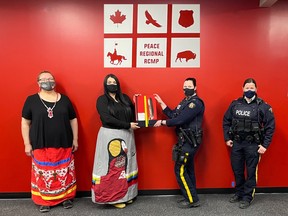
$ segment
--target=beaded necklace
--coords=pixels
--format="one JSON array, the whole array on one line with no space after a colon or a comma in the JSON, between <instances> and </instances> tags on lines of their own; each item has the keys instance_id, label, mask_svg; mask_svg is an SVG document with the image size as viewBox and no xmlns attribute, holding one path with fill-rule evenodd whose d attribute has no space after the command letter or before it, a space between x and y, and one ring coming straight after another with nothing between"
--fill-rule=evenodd
<instances>
[{"instance_id":1,"label":"beaded necklace","mask_svg":"<svg viewBox=\"0 0 288 216\"><path fill-rule=\"evenodd\" d=\"M47 110L48 114L49 119L50 118L53 118L54 114L53 116L53 109L55 108L58 98L58 93L55 94L57 94L55 103L54 104L52 107L52 108L47 106L44 102L40 96L40 94L38 93L40 100Z\"/></svg>"}]
</instances>

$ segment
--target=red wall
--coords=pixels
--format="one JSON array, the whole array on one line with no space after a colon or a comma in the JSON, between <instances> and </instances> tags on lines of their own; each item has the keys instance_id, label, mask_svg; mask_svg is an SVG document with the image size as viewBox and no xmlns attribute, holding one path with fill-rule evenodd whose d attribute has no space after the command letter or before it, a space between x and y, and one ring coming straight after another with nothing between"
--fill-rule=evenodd
<instances>
[{"instance_id":1,"label":"red wall","mask_svg":"<svg viewBox=\"0 0 288 216\"><path fill-rule=\"evenodd\" d=\"M1 143L0 160L0 192L29 192L31 159L25 156L20 128L21 112L23 104L27 96L37 92L36 76L41 70L48 69L56 75L58 91L68 95L73 102L77 111L79 123L79 149L76 155L76 163L78 186L78 191L90 191L91 176L96 137L99 128L101 124L95 108L95 100L102 92L102 83L106 73L115 73L120 79L124 92L131 96L135 93L149 94L158 93L171 107L175 107L183 96L182 85L185 77L195 76L198 81L198 93L204 99L206 106L204 127L205 131L204 142L196 158L196 169L198 188L229 188L233 179L229 158L229 150L224 144L222 130L222 117L231 101L241 95L243 80L248 77L253 77L258 81L258 94L272 105L275 114L277 127L273 142L261 160L259 172L259 187L288 187L287 137L285 133L287 122L288 45L287 41L288 35L288 1L280 0L271 8L258 8L258 0L226 0L216 1L202 0L192 2L188 0L174 1L175 3L201 3L201 67L197 69L136 69L103 69L103 3L122 3L122 1L86 0L79 1L47 0L33 0L19 1L13 0L0 3L0 36L1 108L0 139ZM171 160L171 147L176 141L173 128L145 128L136 131L136 137L139 168L139 190L174 189L178 188L173 171L173 164ZM134 3L172 3L173 1L148 1L142 0ZM165 118L159 110L159 118ZM128 0L124 3L133 3Z\"/></svg>"}]
</instances>

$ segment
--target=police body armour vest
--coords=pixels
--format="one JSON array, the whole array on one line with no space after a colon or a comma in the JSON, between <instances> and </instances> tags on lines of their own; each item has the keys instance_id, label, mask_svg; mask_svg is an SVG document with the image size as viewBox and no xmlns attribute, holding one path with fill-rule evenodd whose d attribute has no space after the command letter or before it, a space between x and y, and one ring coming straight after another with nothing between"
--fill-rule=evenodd
<instances>
[{"instance_id":1,"label":"police body armour vest","mask_svg":"<svg viewBox=\"0 0 288 216\"><path fill-rule=\"evenodd\" d=\"M232 126L234 131L241 132L250 132L255 130L253 129L257 124L258 126L258 113L259 111L258 106L258 101L248 104L243 101L242 97L241 100L239 98L233 109L233 115Z\"/></svg>"}]
</instances>

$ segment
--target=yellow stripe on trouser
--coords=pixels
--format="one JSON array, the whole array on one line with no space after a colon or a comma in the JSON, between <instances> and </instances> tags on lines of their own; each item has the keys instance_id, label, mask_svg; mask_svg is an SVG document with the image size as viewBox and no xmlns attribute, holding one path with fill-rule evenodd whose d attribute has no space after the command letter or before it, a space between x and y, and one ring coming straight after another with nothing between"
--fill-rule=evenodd
<instances>
[{"instance_id":1,"label":"yellow stripe on trouser","mask_svg":"<svg viewBox=\"0 0 288 216\"><path fill-rule=\"evenodd\" d=\"M184 167L186 163L187 159L186 157L188 156L188 153L185 154L186 156L184 160L184 164L181 165L180 170L180 177L184 186L185 189L190 203L193 203L193 198L191 194L190 190L184 176Z\"/></svg>"},{"instance_id":2,"label":"yellow stripe on trouser","mask_svg":"<svg viewBox=\"0 0 288 216\"><path fill-rule=\"evenodd\" d=\"M257 164L255 173L256 179L256 185L258 181L258 166L261 159L261 154L259 157L258 164ZM255 193L255 189L254 187L252 194L252 199L254 199Z\"/></svg>"}]
</instances>

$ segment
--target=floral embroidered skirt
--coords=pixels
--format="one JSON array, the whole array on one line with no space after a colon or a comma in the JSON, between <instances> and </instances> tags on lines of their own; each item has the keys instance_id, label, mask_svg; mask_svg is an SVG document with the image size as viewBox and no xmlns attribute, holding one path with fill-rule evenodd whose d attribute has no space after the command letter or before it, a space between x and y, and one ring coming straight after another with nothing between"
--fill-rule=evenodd
<instances>
[{"instance_id":1,"label":"floral embroidered skirt","mask_svg":"<svg viewBox=\"0 0 288 216\"><path fill-rule=\"evenodd\" d=\"M66 200L75 198L76 192L76 179L74 161L74 156L72 153L72 148L46 148L42 149L37 149L33 151L32 162L31 190L32 196L32 200L38 205L53 206L61 203Z\"/></svg>"}]
</instances>

